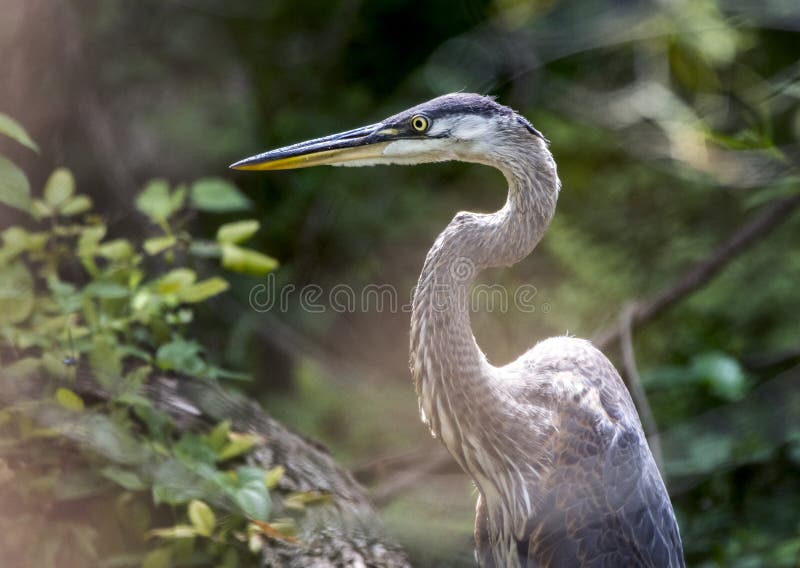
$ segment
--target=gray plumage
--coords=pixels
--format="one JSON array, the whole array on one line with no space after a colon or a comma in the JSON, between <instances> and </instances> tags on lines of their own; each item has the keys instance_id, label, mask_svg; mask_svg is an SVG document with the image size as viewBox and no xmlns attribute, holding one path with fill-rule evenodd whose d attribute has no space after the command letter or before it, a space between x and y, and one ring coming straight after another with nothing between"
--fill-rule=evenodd
<instances>
[{"instance_id":1,"label":"gray plumage","mask_svg":"<svg viewBox=\"0 0 800 568\"><path fill-rule=\"evenodd\" d=\"M440 97L370 126L262 154L234 165L246 169L274 169L321 164L362 165L456 160L486 164L501 170L509 184L505 207L492 214L458 213L436 240L425 261L414 298L411 325L411 367L423 420L474 481L479 491L475 528L476 555L480 565L538 567L607 566L684 567L680 535L668 495L646 441L636 410L621 379L607 358L587 341L568 337L550 338L504 367L491 366L473 338L469 315L469 287L476 274L487 267L512 266L532 252L554 215L560 186L556 166L543 136L523 117L491 99L474 94L453 94Z\"/></svg>"}]
</instances>

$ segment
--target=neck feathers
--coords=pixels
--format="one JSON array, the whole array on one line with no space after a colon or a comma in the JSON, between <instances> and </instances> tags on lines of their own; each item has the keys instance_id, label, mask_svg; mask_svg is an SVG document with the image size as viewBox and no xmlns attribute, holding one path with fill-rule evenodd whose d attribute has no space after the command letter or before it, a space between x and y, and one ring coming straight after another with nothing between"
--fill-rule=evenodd
<instances>
[{"instance_id":1,"label":"neck feathers","mask_svg":"<svg viewBox=\"0 0 800 568\"><path fill-rule=\"evenodd\" d=\"M492 369L477 344L471 331L469 315L470 284L480 270L491 267L512 265L526 257L538 243L553 216L560 184L553 159L543 142L535 138L531 154L504 156L500 153L484 163L498 167L509 182L508 198L503 208L492 214L459 213L439 236L427 256L414 297L411 336L411 369L414 377L422 417L435 436L440 438L463 468L474 474L475 466L464 453L465 441L461 436L470 436L470 431L481 428L496 398L496 386L491 382Z\"/></svg>"}]
</instances>

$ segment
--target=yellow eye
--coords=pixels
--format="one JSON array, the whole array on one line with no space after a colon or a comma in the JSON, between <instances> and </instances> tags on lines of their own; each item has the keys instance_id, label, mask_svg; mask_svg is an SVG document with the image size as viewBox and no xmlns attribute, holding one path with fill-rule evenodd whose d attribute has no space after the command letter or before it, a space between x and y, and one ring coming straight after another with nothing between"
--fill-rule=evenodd
<instances>
[{"instance_id":1,"label":"yellow eye","mask_svg":"<svg viewBox=\"0 0 800 568\"><path fill-rule=\"evenodd\" d=\"M412 117L410 123L413 130L420 133L424 132L428 129L430 124L428 118L422 115L416 115Z\"/></svg>"}]
</instances>

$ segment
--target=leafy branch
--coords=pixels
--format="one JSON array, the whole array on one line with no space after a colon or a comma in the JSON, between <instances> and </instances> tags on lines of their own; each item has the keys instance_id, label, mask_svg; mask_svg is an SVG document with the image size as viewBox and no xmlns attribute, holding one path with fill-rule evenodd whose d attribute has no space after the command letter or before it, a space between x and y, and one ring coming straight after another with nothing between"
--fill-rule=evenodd
<instances>
[{"instance_id":1,"label":"leafy branch","mask_svg":"<svg viewBox=\"0 0 800 568\"><path fill-rule=\"evenodd\" d=\"M310 506L329 502L329 495L316 489L276 492L287 469L282 465L260 466L250 455L265 448L268 440L257 431L236 431L231 421L217 415L215 425L202 424L188 429L152 397L154 388L165 375L204 383L203 391L215 391L218 379L244 377L240 373L216 366L199 343L189 337L188 328L197 305L227 290L228 282L220 276L200 277L198 271L183 264L189 257L218 259L225 269L258 276L276 268L276 260L241 245L261 228L255 219L221 225L214 239L194 239L180 223L181 213L239 211L250 203L235 187L221 179L206 179L173 188L164 180L150 181L136 199L136 207L161 233L141 243L122 238L107 239L108 227L92 210L92 199L76 191L74 176L65 167L54 170L40 197L31 197L27 177L5 158L0 164L0 201L31 215L25 227L13 226L3 230L0 251L0 361L3 367L0 400L0 476L17 481L0 487L3 503L26 517L22 527L45 523L52 507L116 495L116 519L137 524L157 546L142 550L140 545L102 560L106 566L140 565L146 568L207 563L224 566L254 565L269 541L298 545L296 520ZM56 566L56 558L75 557L80 565L97 564L107 551L98 526L73 521L48 538L49 546L37 547L13 526L21 523L17 515L0 514L3 549L17 552L26 565ZM0 132L36 150L23 128L5 115L0 115ZM65 491L61 478L79 479L81 489ZM180 410L199 417L204 412L184 402ZM147 268L151 263L165 268L160 274Z\"/></svg>"}]
</instances>

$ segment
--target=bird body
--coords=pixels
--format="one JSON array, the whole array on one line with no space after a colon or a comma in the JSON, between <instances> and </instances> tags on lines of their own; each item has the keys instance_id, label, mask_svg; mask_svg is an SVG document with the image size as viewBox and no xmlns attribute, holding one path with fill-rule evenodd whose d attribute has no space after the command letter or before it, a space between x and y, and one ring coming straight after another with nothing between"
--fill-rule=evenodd
<instances>
[{"instance_id":1,"label":"bird body","mask_svg":"<svg viewBox=\"0 0 800 568\"><path fill-rule=\"evenodd\" d=\"M471 282L482 269L512 265L528 256L542 237L555 212L560 185L555 164L545 139L525 118L489 98L470 94L451 94L429 101L374 125L261 154L233 165L240 169L280 169L320 164L362 165L460 160L494 166L504 174L509 184L507 203L495 214L458 213L437 239L427 255L414 296L411 324L411 367L423 421L474 481L479 491L475 527L476 557L481 565L534 567L609 566L683 567L680 537L670 500L647 443L637 414L626 387L608 359L587 341L563 336L545 340L505 367L492 366L480 349L471 331L468 300Z\"/></svg>"}]
</instances>

